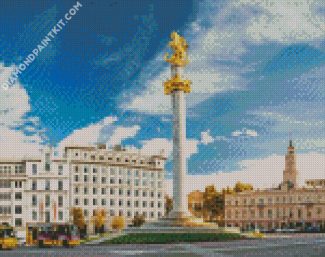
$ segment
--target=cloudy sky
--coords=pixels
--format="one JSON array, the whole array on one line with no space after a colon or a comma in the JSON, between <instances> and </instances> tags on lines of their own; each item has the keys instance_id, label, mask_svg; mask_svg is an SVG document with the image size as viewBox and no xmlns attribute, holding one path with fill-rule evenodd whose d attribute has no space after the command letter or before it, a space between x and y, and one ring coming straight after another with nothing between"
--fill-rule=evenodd
<instances>
[{"instance_id":1,"label":"cloudy sky","mask_svg":"<svg viewBox=\"0 0 325 257\"><path fill-rule=\"evenodd\" d=\"M163 149L169 157L172 151L171 106L169 97L163 94L162 82L170 76L168 66L163 60L170 34L174 30L185 36L189 44L190 64L186 67L185 76L193 81L193 92L187 96L188 108L187 130L189 174L205 179L210 176L228 176L256 183L265 179L260 185L277 183L283 168L283 159L289 138L293 139L301 160L314 160L310 162L298 162L303 177L325 177L325 2L321 0L228 0L224 1L194 0L137 0L100 1L84 0L79 2L84 6L20 76L17 83L8 90L0 89L0 157L16 157L36 154L44 144L52 144L59 148L67 144L90 144L95 143L120 144L141 148L147 153L155 153ZM1 1L0 18L0 83L5 82L15 68L37 45L73 5L76 1L55 1L43 0L30 2L16 1ZM166 164L167 174L171 175L171 160Z\"/></svg>"}]
</instances>

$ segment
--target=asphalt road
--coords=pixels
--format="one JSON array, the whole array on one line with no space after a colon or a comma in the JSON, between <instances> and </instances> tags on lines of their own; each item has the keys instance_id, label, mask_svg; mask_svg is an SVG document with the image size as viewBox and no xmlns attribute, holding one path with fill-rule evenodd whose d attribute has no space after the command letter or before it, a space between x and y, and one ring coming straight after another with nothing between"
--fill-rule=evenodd
<instances>
[{"instance_id":1,"label":"asphalt road","mask_svg":"<svg viewBox=\"0 0 325 257\"><path fill-rule=\"evenodd\" d=\"M72 249L58 248L41 249L34 247L25 247L9 251L1 251L0 256L11 257L21 256L32 257L40 256L81 257L94 257L111 256L115 257L126 256L134 256L149 257L154 256L175 257L182 256L186 257L203 256L230 257L236 256L243 257L268 257L272 256L283 257L325 257L325 235L297 235L279 236L277 235L270 238L255 240L246 240L226 242L200 243L189 244L159 245L114 245L80 246Z\"/></svg>"}]
</instances>

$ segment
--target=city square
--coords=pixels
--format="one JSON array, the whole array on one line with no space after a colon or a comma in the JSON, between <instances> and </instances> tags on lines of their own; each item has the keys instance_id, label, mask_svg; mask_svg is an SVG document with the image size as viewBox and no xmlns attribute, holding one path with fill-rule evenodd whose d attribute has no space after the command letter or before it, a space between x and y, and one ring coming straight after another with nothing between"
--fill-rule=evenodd
<instances>
[{"instance_id":1,"label":"city square","mask_svg":"<svg viewBox=\"0 0 325 257\"><path fill-rule=\"evenodd\" d=\"M179 4L157 0L133 1L128 0L100 2L90 1L68 1L57 5L53 0L45 0L32 6L4 1L0 14L3 25L0 33L0 256L269 256L325 256L325 183L324 126L325 5L321 0L277 1L215 1L179 0Z\"/></svg>"}]
</instances>

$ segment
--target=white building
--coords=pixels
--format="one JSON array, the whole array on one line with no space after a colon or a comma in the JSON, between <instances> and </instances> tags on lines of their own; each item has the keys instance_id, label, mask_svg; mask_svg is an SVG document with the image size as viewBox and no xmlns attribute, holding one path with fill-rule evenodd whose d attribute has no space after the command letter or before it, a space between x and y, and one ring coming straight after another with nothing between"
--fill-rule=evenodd
<instances>
[{"instance_id":1,"label":"white building","mask_svg":"<svg viewBox=\"0 0 325 257\"><path fill-rule=\"evenodd\" d=\"M138 151L130 151L117 147L107 150L105 146L101 145L97 147L70 146L65 148L65 152L62 158L55 158L50 150L43 153L41 157L36 159L14 160L0 160L0 222L7 222L15 226L20 235L24 237L25 225L40 222L65 222L72 221L71 208L78 207L83 209L87 225L88 231L93 232L93 224L92 219L95 210L105 209L107 216L105 228L109 228L112 216L124 216L128 224L132 221L133 217L138 214L145 216L147 221L154 220L164 215L164 167L165 159L162 155L150 156L143 155Z\"/></svg>"},{"instance_id":2,"label":"white building","mask_svg":"<svg viewBox=\"0 0 325 257\"><path fill-rule=\"evenodd\" d=\"M91 219L95 211L101 209L106 209L107 217L106 227L110 226L111 217L118 216L125 216L128 225L136 214L144 215L147 221L155 220L164 215L164 167L165 159L162 155L152 156L146 156L139 153L140 152L126 150L120 147L116 147L113 149L108 149L103 145L96 147L66 147L64 157L66 158L70 173L70 206L82 208L90 231L92 224Z\"/></svg>"}]
</instances>

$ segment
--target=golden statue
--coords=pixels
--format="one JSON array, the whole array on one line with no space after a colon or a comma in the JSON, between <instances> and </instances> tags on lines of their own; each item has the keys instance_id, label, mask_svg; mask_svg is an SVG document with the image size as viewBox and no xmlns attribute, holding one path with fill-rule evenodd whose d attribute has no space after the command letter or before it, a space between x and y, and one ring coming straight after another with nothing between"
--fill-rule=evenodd
<instances>
[{"instance_id":1,"label":"golden statue","mask_svg":"<svg viewBox=\"0 0 325 257\"><path fill-rule=\"evenodd\" d=\"M165 61L171 64L172 75L171 79L164 82L164 91L167 96L175 91L182 91L186 93L191 93L191 80L184 80L181 76L180 70L189 63L188 59L187 54L188 45L185 39L175 32L171 32L171 40L168 45L173 49L173 53L170 57L167 52L164 57Z\"/></svg>"},{"instance_id":2,"label":"golden statue","mask_svg":"<svg viewBox=\"0 0 325 257\"><path fill-rule=\"evenodd\" d=\"M168 53L165 54L165 61L177 66L183 66L187 65L189 61L187 57L187 53L188 45L185 39L182 37L176 32L171 32L171 37L172 41L169 42L169 46L173 49L174 52L170 58Z\"/></svg>"}]
</instances>

